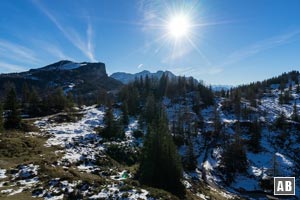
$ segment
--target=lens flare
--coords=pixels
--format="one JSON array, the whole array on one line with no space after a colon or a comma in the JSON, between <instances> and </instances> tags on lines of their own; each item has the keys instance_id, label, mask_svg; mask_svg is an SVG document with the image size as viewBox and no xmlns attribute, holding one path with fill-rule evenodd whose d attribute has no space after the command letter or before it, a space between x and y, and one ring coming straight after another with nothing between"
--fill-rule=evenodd
<instances>
[{"instance_id":1,"label":"lens flare","mask_svg":"<svg viewBox=\"0 0 300 200\"><path fill-rule=\"evenodd\" d=\"M188 16L187 15L179 14L180 15L172 16L169 22L168 23L167 28L169 32L169 34L177 39L188 35L190 31L191 25L191 23Z\"/></svg>"}]
</instances>

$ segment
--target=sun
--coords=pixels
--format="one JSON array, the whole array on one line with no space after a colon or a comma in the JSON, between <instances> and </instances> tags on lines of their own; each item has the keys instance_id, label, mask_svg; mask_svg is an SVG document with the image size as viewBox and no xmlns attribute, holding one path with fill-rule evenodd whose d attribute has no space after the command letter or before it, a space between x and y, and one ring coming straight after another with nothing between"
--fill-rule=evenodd
<instances>
[{"instance_id":1,"label":"sun","mask_svg":"<svg viewBox=\"0 0 300 200\"><path fill-rule=\"evenodd\" d=\"M191 27L191 23L189 18L187 15L181 14L177 14L179 15L172 16L168 22L167 27L169 34L176 39L178 39L188 35L190 31Z\"/></svg>"}]
</instances>

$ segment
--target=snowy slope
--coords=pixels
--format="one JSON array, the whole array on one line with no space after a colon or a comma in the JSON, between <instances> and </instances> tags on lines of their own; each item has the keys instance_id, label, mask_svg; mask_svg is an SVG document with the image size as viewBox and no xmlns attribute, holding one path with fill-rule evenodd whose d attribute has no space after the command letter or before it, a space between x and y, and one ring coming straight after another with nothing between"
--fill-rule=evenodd
<instances>
[{"instance_id":1,"label":"snowy slope","mask_svg":"<svg viewBox=\"0 0 300 200\"><path fill-rule=\"evenodd\" d=\"M62 61L56 64L50 65L40 69L43 70L48 71L57 70L71 70L76 69L82 66L84 66L87 64L85 63L78 63L70 61Z\"/></svg>"}]
</instances>

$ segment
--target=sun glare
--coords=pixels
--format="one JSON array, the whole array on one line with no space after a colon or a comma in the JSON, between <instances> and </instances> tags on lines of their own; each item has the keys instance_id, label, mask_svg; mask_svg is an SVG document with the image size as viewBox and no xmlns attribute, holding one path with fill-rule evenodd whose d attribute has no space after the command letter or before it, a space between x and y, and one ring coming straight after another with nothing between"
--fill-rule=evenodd
<instances>
[{"instance_id":1,"label":"sun glare","mask_svg":"<svg viewBox=\"0 0 300 200\"><path fill-rule=\"evenodd\" d=\"M180 15L174 16L172 17L168 23L168 26L167 26L169 34L173 37L177 39L183 37L183 36L187 36L190 30L191 26L191 24L188 16L181 14Z\"/></svg>"}]
</instances>

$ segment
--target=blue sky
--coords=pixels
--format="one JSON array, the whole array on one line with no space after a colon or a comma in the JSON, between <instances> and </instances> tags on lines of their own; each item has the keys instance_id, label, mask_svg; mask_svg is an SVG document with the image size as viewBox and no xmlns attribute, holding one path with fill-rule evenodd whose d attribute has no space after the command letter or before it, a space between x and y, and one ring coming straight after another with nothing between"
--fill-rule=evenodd
<instances>
[{"instance_id":1,"label":"blue sky","mask_svg":"<svg viewBox=\"0 0 300 200\"><path fill-rule=\"evenodd\" d=\"M202 0L198 1L126 0L37 0L2 0L0 4L0 73L23 71L33 68L37 68L64 59L79 61L105 62L109 74L119 71L123 71L132 73L144 70L154 71L161 70L170 70L176 74L192 76L209 84L225 84L236 85L264 79L292 70L300 70L300 0ZM191 27L187 36L179 39L172 38L168 33L167 24L179 13L183 13L189 16Z\"/></svg>"}]
</instances>

